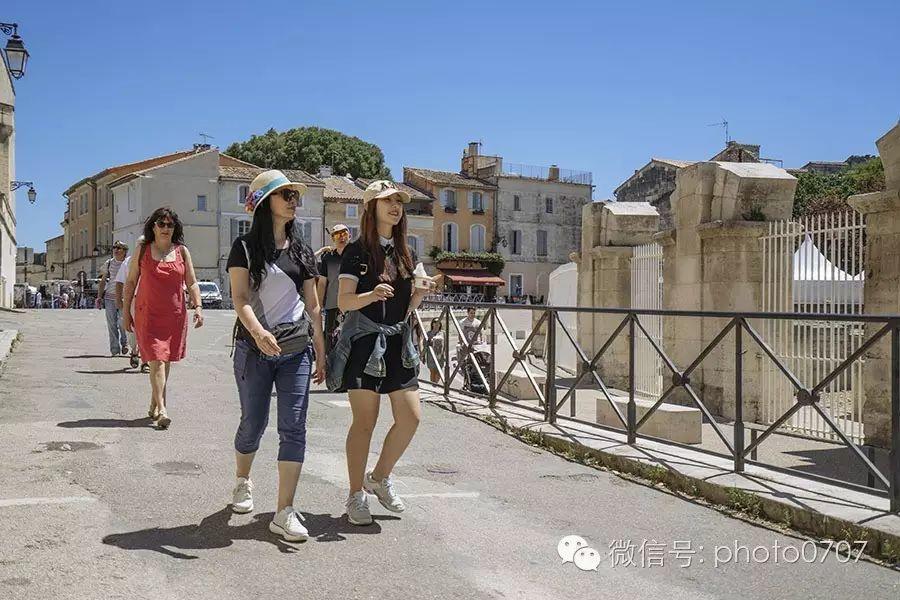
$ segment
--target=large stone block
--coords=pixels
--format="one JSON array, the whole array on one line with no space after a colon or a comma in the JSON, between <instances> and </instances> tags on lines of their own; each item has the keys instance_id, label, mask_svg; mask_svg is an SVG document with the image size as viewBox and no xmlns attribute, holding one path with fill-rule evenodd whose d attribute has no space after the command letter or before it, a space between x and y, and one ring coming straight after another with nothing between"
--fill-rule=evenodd
<instances>
[{"instance_id":1,"label":"large stone block","mask_svg":"<svg viewBox=\"0 0 900 600\"><path fill-rule=\"evenodd\" d=\"M737 163L717 162L716 176L710 210L710 220L736 221L741 220L753 220L754 213L761 213L765 220L777 220L789 218L792 211L793 201L797 180L785 170L766 163Z\"/></svg>"},{"instance_id":2,"label":"large stone block","mask_svg":"<svg viewBox=\"0 0 900 600\"><path fill-rule=\"evenodd\" d=\"M663 403L641 427L638 431L642 434L687 444L698 444L702 442L702 414L699 409L685 406ZM621 427L622 423L616 415L609 401L603 395L596 399L597 423L614 427ZM636 417L638 421L648 412L655 402L641 399L635 399ZM627 398L613 396L613 401L620 412L623 416L627 415Z\"/></svg>"},{"instance_id":3,"label":"large stone block","mask_svg":"<svg viewBox=\"0 0 900 600\"><path fill-rule=\"evenodd\" d=\"M600 240L599 246L634 246L649 243L659 227L659 211L647 202L603 202L600 216L601 228L599 232Z\"/></svg>"},{"instance_id":4,"label":"large stone block","mask_svg":"<svg viewBox=\"0 0 900 600\"><path fill-rule=\"evenodd\" d=\"M540 398L529 380L525 371L521 368L515 368L510 374L509 378L498 391L517 400L537 400ZM532 375L535 381L543 393L543 388L545 381L545 376L532 370ZM499 383L506 371L497 370L496 381Z\"/></svg>"},{"instance_id":5,"label":"large stone block","mask_svg":"<svg viewBox=\"0 0 900 600\"><path fill-rule=\"evenodd\" d=\"M892 190L896 190L900 189L900 122L889 131L876 142L882 162L884 166L886 185L886 189Z\"/></svg>"}]
</instances>

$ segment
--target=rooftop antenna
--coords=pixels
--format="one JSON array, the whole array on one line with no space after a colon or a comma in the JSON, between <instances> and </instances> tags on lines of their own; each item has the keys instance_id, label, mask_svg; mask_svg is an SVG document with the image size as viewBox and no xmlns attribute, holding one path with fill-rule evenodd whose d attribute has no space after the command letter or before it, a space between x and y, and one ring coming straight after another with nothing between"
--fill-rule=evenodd
<instances>
[{"instance_id":1,"label":"rooftop antenna","mask_svg":"<svg viewBox=\"0 0 900 600\"><path fill-rule=\"evenodd\" d=\"M198 135L202 138L203 138L203 144L205 145L209 145L209 140L211 139L215 139L214 136L209 135L202 132L201 131Z\"/></svg>"},{"instance_id":2,"label":"rooftop antenna","mask_svg":"<svg viewBox=\"0 0 900 600\"><path fill-rule=\"evenodd\" d=\"M731 140L729 133L729 126L728 121L723 118L723 121L707 125L708 126L719 126L724 128L725 140L725 145L726 147Z\"/></svg>"}]
</instances>

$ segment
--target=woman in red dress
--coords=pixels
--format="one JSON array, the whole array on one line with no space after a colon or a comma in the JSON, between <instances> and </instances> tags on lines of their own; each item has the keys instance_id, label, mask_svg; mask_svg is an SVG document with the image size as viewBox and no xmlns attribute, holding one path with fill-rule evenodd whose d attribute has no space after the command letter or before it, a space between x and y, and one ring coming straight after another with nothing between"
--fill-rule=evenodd
<instances>
[{"instance_id":1,"label":"woman in red dress","mask_svg":"<svg viewBox=\"0 0 900 600\"><path fill-rule=\"evenodd\" d=\"M166 392L171 363L181 360L186 355L187 327L187 308L185 304L184 287L188 289L194 309L194 328L202 327L203 322L201 297L190 254L184 243L183 227L176 213L169 208L164 207L156 210L145 223L144 230L145 241L139 251L138 259L130 261L124 296L124 323L126 330L136 334L142 360L149 364L152 395L148 414L162 430L168 428L171 422L166 409ZM136 303L133 321L130 309L132 297ZM138 290L136 297L134 291L136 286Z\"/></svg>"}]
</instances>

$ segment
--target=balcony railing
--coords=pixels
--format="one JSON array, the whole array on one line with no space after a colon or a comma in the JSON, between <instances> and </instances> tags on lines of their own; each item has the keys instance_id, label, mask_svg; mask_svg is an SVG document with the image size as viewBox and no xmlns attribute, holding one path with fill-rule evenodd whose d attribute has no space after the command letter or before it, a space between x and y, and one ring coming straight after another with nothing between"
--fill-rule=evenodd
<instances>
[{"instance_id":1,"label":"balcony railing","mask_svg":"<svg viewBox=\"0 0 900 600\"><path fill-rule=\"evenodd\" d=\"M566 183L588 185L592 185L592 173L588 171L582 171L533 165L510 163L504 163L502 170L503 174L527 178L545 180L550 181L551 171L558 172L558 178L552 180Z\"/></svg>"}]
</instances>

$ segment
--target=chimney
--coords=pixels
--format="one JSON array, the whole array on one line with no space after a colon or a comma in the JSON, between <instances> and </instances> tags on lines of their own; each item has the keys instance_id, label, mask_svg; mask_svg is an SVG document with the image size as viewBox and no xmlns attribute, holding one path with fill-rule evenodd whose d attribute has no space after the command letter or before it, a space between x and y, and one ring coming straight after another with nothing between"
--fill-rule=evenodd
<instances>
[{"instance_id":1,"label":"chimney","mask_svg":"<svg viewBox=\"0 0 900 600\"><path fill-rule=\"evenodd\" d=\"M205 143L196 143L194 144L193 145L193 149L195 153L206 151L210 149L211 149L211 144Z\"/></svg>"},{"instance_id":2,"label":"chimney","mask_svg":"<svg viewBox=\"0 0 900 600\"><path fill-rule=\"evenodd\" d=\"M468 145L468 151L467 156L473 157L479 155L479 150L480 142L470 142Z\"/></svg>"},{"instance_id":3,"label":"chimney","mask_svg":"<svg viewBox=\"0 0 900 600\"><path fill-rule=\"evenodd\" d=\"M549 167L548 180L551 181L559 181L559 167L556 165L552 165Z\"/></svg>"},{"instance_id":4,"label":"chimney","mask_svg":"<svg viewBox=\"0 0 900 600\"><path fill-rule=\"evenodd\" d=\"M318 177L329 177L333 175L332 167L328 165L320 165L318 173Z\"/></svg>"}]
</instances>

